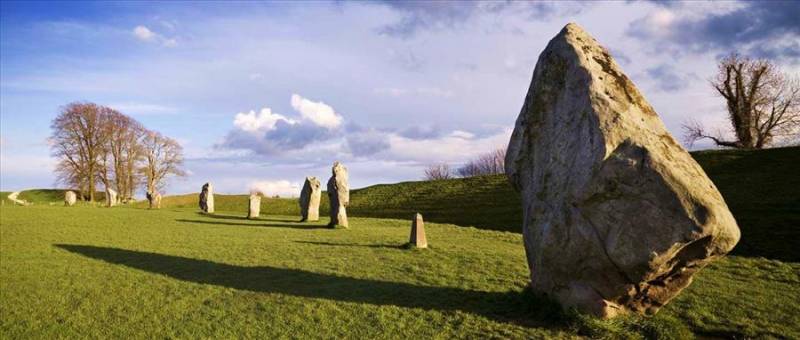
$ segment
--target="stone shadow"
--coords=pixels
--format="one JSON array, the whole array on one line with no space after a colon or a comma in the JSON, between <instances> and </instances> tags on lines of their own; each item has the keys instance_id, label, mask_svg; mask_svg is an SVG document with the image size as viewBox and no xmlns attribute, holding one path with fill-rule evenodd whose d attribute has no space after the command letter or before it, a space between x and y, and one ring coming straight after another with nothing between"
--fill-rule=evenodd
<instances>
[{"instance_id":1,"label":"stone shadow","mask_svg":"<svg viewBox=\"0 0 800 340\"><path fill-rule=\"evenodd\" d=\"M254 292L277 293L300 297L317 298L339 301L443 311L460 311L483 316L501 322L507 322L529 327L565 328L561 312L556 303L527 291L489 292L450 287L425 286L405 283L354 278L293 269L266 266L248 267L177 256L107 247L67 244L53 244L58 248L93 259L171 277L183 281L213 285Z\"/></svg>"},{"instance_id":2,"label":"stone shadow","mask_svg":"<svg viewBox=\"0 0 800 340\"><path fill-rule=\"evenodd\" d=\"M374 248L397 249L404 249L406 245L402 244L367 244L345 243L322 242L308 241L294 241L292 242L299 243L317 245L331 246L350 247L365 247Z\"/></svg>"},{"instance_id":3,"label":"stone shadow","mask_svg":"<svg viewBox=\"0 0 800 340\"><path fill-rule=\"evenodd\" d=\"M276 227L280 228L303 229L331 229L324 225L318 225L304 224L296 222L292 223L258 223L261 221L269 221L267 220L251 220L243 219L254 223L229 222L225 221L193 220L189 219L175 219L175 221L185 223L192 223L205 224L218 225L237 226L260 227Z\"/></svg>"},{"instance_id":4,"label":"stone shadow","mask_svg":"<svg viewBox=\"0 0 800 340\"><path fill-rule=\"evenodd\" d=\"M197 212L198 215L203 217L215 219L243 220L250 221L260 221L283 222L292 222L299 223L301 218L293 219L285 219L266 217L258 217L254 219L249 219L245 216L228 215L216 214L218 213L210 214L201 212Z\"/></svg>"}]
</instances>

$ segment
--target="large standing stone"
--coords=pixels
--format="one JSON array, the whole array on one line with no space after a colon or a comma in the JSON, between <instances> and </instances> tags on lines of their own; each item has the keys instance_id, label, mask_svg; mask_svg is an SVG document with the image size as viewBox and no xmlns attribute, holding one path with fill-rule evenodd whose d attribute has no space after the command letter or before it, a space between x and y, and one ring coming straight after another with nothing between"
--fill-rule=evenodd
<instances>
[{"instance_id":1,"label":"large standing stone","mask_svg":"<svg viewBox=\"0 0 800 340\"><path fill-rule=\"evenodd\" d=\"M72 206L76 203L77 199L76 193L72 191L67 191L65 192L65 196L64 203L65 201L65 206Z\"/></svg>"},{"instance_id":2,"label":"large standing stone","mask_svg":"<svg viewBox=\"0 0 800 340\"><path fill-rule=\"evenodd\" d=\"M726 254L738 242L740 232L721 195L699 166L668 132L656 113L603 47L577 25L569 24L551 41L539 57L530 87L510 141L506 158L506 172L513 186L521 192L523 204L523 234L533 289L554 296L563 305L608 318L628 311L653 313L690 284L692 275L714 259Z\"/></svg>"},{"instance_id":3,"label":"large standing stone","mask_svg":"<svg viewBox=\"0 0 800 340\"><path fill-rule=\"evenodd\" d=\"M112 207L116 205L117 201L117 192L108 186L106 189L106 203L107 207Z\"/></svg>"},{"instance_id":4,"label":"large standing stone","mask_svg":"<svg viewBox=\"0 0 800 340\"><path fill-rule=\"evenodd\" d=\"M320 188L321 184L317 177L309 176L305 180L300 196L299 202L301 211L302 221L319 221L319 205L321 196L321 192Z\"/></svg>"},{"instance_id":5,"label":"large standing stone","mask_svg":"<svg viewBox=\"0 0 800 340\"><path fill-rule=\"evenodd\" d=\"M211 183L205 183L202 187L201 192L199 196L199 204L200 208L203 212L210 213L214 213L214 203L213 188Z\"/></svg>"},{"instance_id":6,"label":"large standing stone","mask_svg":"<svg viewBox=\"0 0 800 340\"><path fill-rule=\"evenodd\" d=\"M412 223L411 231L409 244L417 248L427 248L428 245L425 232L424 223L422 215L416 212L414 219Z\"/></svg>"},{"instance_id":7,"label":"large standing stone","mask_svg":"<svg viewBox=\"0 0 800 340\"><path fill-rule=\"evenodd\" d=\"M249 198L249 205L248 214L247 218L250 219L259 217L260 213L261 200L261 196L257 193L252 193Z\"/></svg>"},{"instance_id":8,"label":"large standing stone","mask_svg":"<svg viewBox=\"0 0 800 340\"><path fill-rule=\"evenodd\" d=\"M149 191L146 193L146 197L149 203L149 208L152 209L160 209L161 205L161 202L162 196L158 191L150 192Z\"/></svg>"},{"instance_id":9,"label":"large standing stone","mask_svg":"<svg viewBox=\"0 0 800 340\"><path fill-rule=\"evenodd\" d=\"M348 222L346 212L346 208L349 203L349 190L347 169L337 161L333 163L332 171L332 175L327 184L327 188L330 204L330 215L331 217L329 225L330 227L341 226L347 228L348 226Z\"/></svg>"}]
</instances>

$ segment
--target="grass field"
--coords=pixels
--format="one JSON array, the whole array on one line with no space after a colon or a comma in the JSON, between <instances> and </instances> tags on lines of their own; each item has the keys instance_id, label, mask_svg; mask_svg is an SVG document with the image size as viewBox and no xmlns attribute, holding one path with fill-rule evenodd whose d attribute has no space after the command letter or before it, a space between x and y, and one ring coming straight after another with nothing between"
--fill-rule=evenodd
<instances>
[{"instance_id":1,"label":"grass field","mask_svg":"<svg viewBox=\"0 0 800 340\"><path fill-rule=\"evenodd\" d=\"M800 338L800 249L800 147L751 152L735 151L698 152L693 154L722 192L742 230L742 240L731 255L703 270L692 285L653 318L627 317L605 322L561 310L553 303L525 290L528 274L520 233L491 230L519 230L519 199L501 176L375 186L351 191L351 230L322 228L327 220L308 224L300 223L296 199L263 199L261 220L245 220L246 195L215 195L217 215L197 214L197 194L164 197L164 210L147 210L145 202L110 209L84 204L69 208L61 206L63 190L24 190L19 197L35 204L23 208L4 203L0 210L0 338L48 338L71 337L110 338L279 338L568 338L586 336L593 338L725 338ZM418 210L425 214L430 250L405 250L412 214ZM323 194L322 213L327 212L327 200Z\"/></svg>"},{"instance_id":2,"label":"grass field","mask_svg":"<svg viewBox=\"0 0 800 340\"><path fill-rule=\"evenodd\" d=\"M330 337L381 338L522 338L591 336L596 337L686 337L689 330L703 336L738 337L800 337L800 284L800 264L731 256L702 271L693 285L654 318L628 318L607 322L561 312L551 303L524 290L527 274L520 234L427 223L430 250L403 250L409 230L409 220L352 218L350 230L321 228L326 221L308 224L296 223L296 216L267 216L253 222L237 214L200 215L191 209L146 210L127 207L112 208L40 206L0 208L0 218L0 302L2 338L46 338L69 337L112 338Z\"/></svg>"}]
</instances>

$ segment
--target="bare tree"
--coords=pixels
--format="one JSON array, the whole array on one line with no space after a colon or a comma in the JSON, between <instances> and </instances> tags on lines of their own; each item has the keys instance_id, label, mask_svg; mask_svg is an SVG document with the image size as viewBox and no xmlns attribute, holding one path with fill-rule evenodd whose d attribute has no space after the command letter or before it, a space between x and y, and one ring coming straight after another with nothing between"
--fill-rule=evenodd
<instances>
[{"instance_id":1,"label":"bare tree","mask_svg":"<svg viewBox=\"0 0 800 340\"><path fill-rule=\"evenodd\" d=\"M185 176L186 174L182 168L183 158L181 145L176 141L153 131L147 131L143 139L142 148L142 152L144 159L144 164L141 170L146 180L146 189L148 193L153 193L166 186L165 178L170 175L177 176Z\"/></svg>"},{"instance_id":2,"label":"bare tree","mask_svg":"<svg viewBox=\"0 0 800 340\"><path fill-rule=\"evenodd\" d=\"M464 165L456 170L457 174L462 177L468 177L484 175L501 174L505 172L505 158L506 148L499 148L490 152L482 154L464 164Z\"/></svg>"},{"instance_id":3,"label":"bare tree","mask_svg":"<svg viewBox=\"0 0 800 340\"><path fill-rule=\"evenodd\" d=\"M53 131L50 140L52 155L58 159L58 166L56 173L58 180L67 185L77 188L81 193L82 198L88 195L88 200L93 202L99 167L99 157L103 147L102 130L102 115L100 106L93 103L74 102L62 107L60 113L53 121L51 127Z\"/></svg>"},{"instance_id":4,"label":"bare tree","mask_svg":"<svg viewBox=\"0 0 800 340\"><path fill-rule=\"evenodd\" d=\"M797 78L785 74L773 63L765 59L750 59L734 53L722 59L719 63L718 76L711 82L715 89L726 101L729 120L736 140L725 140L720 132L713 135L706 132L700 123L693 121L684 124L686 142L690 145L701 139L710 139L719 146L749 149L760 149L782 137L791 138L797 134L800 127L800 84Z\"/></svg>"},{"instance_id":5,"label":"bare tree","mask_svg":"<svg viewBox=\"0 0 800 340\"><path fill-rule=\"evenodd\" d=\"M424 171L426 180L438 180L449 179L453 177L450 167L447 163L441 163L437 164L433 164L429 166Z\"/></svg>"}]
</instances>

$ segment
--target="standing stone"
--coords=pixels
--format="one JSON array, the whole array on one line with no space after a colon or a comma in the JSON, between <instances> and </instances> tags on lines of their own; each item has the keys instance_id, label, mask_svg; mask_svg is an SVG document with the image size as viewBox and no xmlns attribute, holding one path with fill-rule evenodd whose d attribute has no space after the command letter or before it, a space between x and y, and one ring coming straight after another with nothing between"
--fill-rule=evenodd
<instances>
[{"instance_id":1,"label":"standing stone","mask_svg":"<svg viewBox=\"0 0 800 340\"><path fill-rule=\"evenodd\" d=\"M554 297L563 304L604 318L628 312L653 314L690 284L692 275L709 263L730 251L739 240L740 232L721 195L700 167L668 132L656 113L604 48L576 24L568 24L548 45L538 59L530 87L509 144L506 159L506 173L512 185L521 193L523 205L523 236L533 289Z\"/></svg>"},{"instance_id":2,"label":"standing stone","mask_svg":"<svg viewBox=\"0 0 800 340\"><path fill-rule=\"evenodd\" d=\"M156 192L149 192L149 190L146 194L146 197L149 203L149 208L152 209L160 209L162 196L159 192L155 191Z\"/></svg>"},{"instance_id":3,"label":"standing stone","mask_svg":"<svg viewBox=\"0 0 800 340\"><path fill-rule=\"evenodd\" d=\"M75 192L71 191L67 191L65 192L65 196L64 203L65 201L65 206L72 206L76 203L77 197Z\"/></svg>"},{"instance_id":4,"label":"standing stone","mask_svg":"<svg viewBox=\"0 0 800 340\"><path fill-rule=\"evenodd\" d=\"M116 205L117 201L117 192L111 188L107 187L106 190L106 203L107 207L112 207Z\"/></svg>"},{"instance_id":5,"label":"standing stone","mask_svg":"<svg viewBox=\"0 0 800 340\"><path fill-rule=\"evenodd\" d=\"M412 223L410 238L409 244L417 248L427 248L428 245L425 232L424 223L422 215L417 212Z\"/></svg>"},{"instance_id":6,"label":"standing stone","mask_svg":"<svg viewBox=\"0 0 800 340\"><path fill-rule=\"evenodd\" d=\"M304 185L301 192L299 201L302 217L301 221L319 221L319 205L321 197L320 182L316 177L310 176L306 177Z\"/></svg>"},{"instance_id":7,"label":"standing stone","mask_svg":"<svg viewBox=\"0 0 800 340\"><path fill-rule=\"evenodd\" d=\"M250 219L259 217L260 212L261 200L261 196L257 193L252 193L249 198L249 207L248 214L247 218Z\"/></svg>"},{"instance_id":8,"label":"standing stone","mask_svg":"<svg viewBox=\"0 0 800 340\"><path fill-rule=\"evenodd\" d=\"M199 204L200 208L203 212L210 213L214 213L214 205L213 188L211 183L207 183L202 186L201 192L199 196Z\"/></svg>"},{"instance_id":9,"label":"standing stone","mask_svg":"<svg viewBox=\"0 0 800 340\"><path fill-rule=\"evenodd\" d=\"M335 227L338 225L347 228L348 226L348 222L346 212L346 208L349 203L349 190L347 169L337 161L333 163L332 171L332 175L327 184L327 188L330 204L330 220L329 227Z\"/></svg>"}]
</instances>

